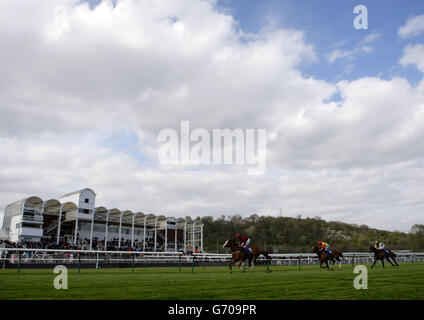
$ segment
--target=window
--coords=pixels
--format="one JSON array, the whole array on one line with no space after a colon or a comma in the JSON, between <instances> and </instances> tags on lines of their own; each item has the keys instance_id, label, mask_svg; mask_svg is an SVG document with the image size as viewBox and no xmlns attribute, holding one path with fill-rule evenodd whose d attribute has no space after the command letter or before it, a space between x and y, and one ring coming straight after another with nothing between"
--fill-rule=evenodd
<instances>
[{"instance_id":1,"label":"window","mask_svg":"<svg viewBox=\"0 0 424 320\"><path fill-rule=\"evenodd\" d=\"M85 203L89 203L89 199L87 198L85 198Z\"/></svg>"},{"instance_id":2,"label":"window","mask_svg":"<svg viewBox=\"0 0 424 320\"><path fill-rule=\"evenodd\" d=\"M18 228L20 227L20 223L17 223L15 227Z\"/></svg>"},{"instance_id":3,"label":"window","mask_svg":"<svg viewBox=\"0 0 424 320\"><path fill-rule=\"evenodd\" d=\"M89 209L85 209L79 208L79 212L81 213L88 214L90 213L90 210Z\"/></svg>"},{"instance_id":4,"label":"window","mask_svg":"<svg viewBox=\"0 0 424 320\"><path fill-rule=\"evenodd\" d=\"M34 228L38 229L42 227L42 225L38 224L23 222L22 225L23 228Z\"/></svg>"}]
</instances>

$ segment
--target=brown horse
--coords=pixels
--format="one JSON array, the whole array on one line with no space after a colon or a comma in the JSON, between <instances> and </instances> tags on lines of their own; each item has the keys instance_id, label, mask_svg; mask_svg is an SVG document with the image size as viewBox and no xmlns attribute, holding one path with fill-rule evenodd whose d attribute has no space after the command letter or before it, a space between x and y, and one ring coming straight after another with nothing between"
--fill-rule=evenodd
<instances>
[{"instance_id":1,"label":"brown horse","mask_svg":"<svg viewBox=\"0 0 424 320\"><path fill-rule=\"evenodd\" d=\"M396 260L397 255L391 251L387 249L385 249L389 252L387 253L382 249L377 249L373 246L370 246L370 252L373 252L374 254L374 261L371 267L372 268L374 267L378 259L379 260L382 262L383 269L385 267L384 263L384 259L388 259L386 260L394 267L399 267L399 266ZM393 260L395 264L394 265L390 259L392 259Z\"/></svg>"},{"instance_id":2,"label":"brown horse","mask_svg":"<svg viewBox=\"0 0 424 320\"><path fill-rule=\"evenodd\" d=\"M229 264L230 273L232 273L232 265L238 261L238 267L244 272L246 271L242 265L243 261L247 259L248 261L248 267L250 272L256 265L257 260L260 255L264 255L267 259L271 259L267 252L260 249L255 246L251 246L252 251L248 253L243 252L240 247L232 237L224 243L223 248L230 248L232 251L232 259Z\"/></svg>"},{"instance_id":3,"label":"brown horse","mask_svg":"<svg viewBox=\"0 0 424 320\"><path fill-rule=\"evenodd\" d=\"M338 251L334 249L331 250L331 254L326 253L324 250L320 250L317 246L313 246L315 247L312 247L312 252L314 252L317 254L320 261L320 266L322 268L326 268L321 265L325 262L326 263L326 267L330 270L329 266L328 261L332 261L332 270L334 270L334 265L336 261L336 259L339 263L339 269L341 268L341 264L343 259L343 253Z\"/></svg>"}]
</instances>

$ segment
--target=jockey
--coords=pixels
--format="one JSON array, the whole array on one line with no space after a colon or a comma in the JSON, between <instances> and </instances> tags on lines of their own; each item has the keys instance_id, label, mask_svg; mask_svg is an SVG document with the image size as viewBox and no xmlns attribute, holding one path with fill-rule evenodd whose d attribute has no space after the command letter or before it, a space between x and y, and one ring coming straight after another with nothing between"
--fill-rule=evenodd
<instances>
[{"instance_id":1,"label":"jockey","mask_svg":"<svg viewBox=\"0 0 424 320\"><path fill-rule=\"evenodd\" d=\"M375 248L379 250L383 250L385 253L389 253L387 249L385 249L385 244L380 241L376 240L375 243Z\"/></svg>"},{"instance_id":2,"label":"jockey","mask_svg":"<svg viewBox=\"0 0 424 320\"><path fill-rule=\"evenodd\" d=\"M319 248L320 250L324 250L326 253L330 255L331 253L331 251L329 249L330 247L328 243L321 241L319 241Z\"/></svg>"},{"instance_id":3,"label":"jockey","mask_svg":"<svg viewBox=\"0 0 424 320\"><path fill-rule=\"evenodd\" d=\"M241 234L237 234L236 237L236 239L240 241L240 246L244 252L249 252L249 247L251 240L249 237L240 235Z\"/></svg>"}]
</instances>

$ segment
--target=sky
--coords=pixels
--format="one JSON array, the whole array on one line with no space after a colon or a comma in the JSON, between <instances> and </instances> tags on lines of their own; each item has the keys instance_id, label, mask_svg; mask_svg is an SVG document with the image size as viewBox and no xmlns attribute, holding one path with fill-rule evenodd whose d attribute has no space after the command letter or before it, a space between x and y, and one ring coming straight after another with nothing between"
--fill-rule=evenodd
<instances>
[{"instance_id":1,"label":"sky","mask_svg":"<svg viewBox=\"0 0 424 320\"><path fill-rule=\"evenodd\" d=\"M409 231L413 224L423 224L424 132L424 1L314 1L148 0L82 1L2 0L0 7L0 213L9 203L35 194L46 200L87 186L97 192L96 205L179 217L272 215L314 217L390 230ZM248 175L244 165L165 165L158 161L159 131L169 128L178 131L184 120L189 120L192 129L267 129L266 170L263 175ZM368 12L368 29L354 29L354 7L365 4Z\"/></svg>"}]
</instances>

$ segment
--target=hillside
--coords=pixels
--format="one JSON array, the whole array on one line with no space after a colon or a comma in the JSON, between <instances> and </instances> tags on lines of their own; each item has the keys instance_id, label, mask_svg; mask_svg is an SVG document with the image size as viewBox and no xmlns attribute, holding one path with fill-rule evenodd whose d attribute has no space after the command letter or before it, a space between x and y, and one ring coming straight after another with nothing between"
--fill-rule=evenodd
<instances>
[{"instance_id":1,"label":"hillside","mask_svg":"<svg viewBox=\"0 0 424 320\"><path fill-rule=\"evenodd\" d=\"M250 236L253 244L266 249L271 253L310 252L312 245L321 240L328 242L331 247L344 251L368 251L371 244L377 239L384 242L388 248L400 250L404 249L420 251L424 249L424 225L414 225L410 233L385 231L371 228L365 225L356 225L339 222L327 222L318 217L301 219L301 218L261 216L255 214L245 218L238 216L221 217L217 219L210 217L203 217L204 229L204 250L208 252L217 252L221 253L229 252L221 247L228 237L233 237L238 233Z\"/></svg>"}]
</instances>

